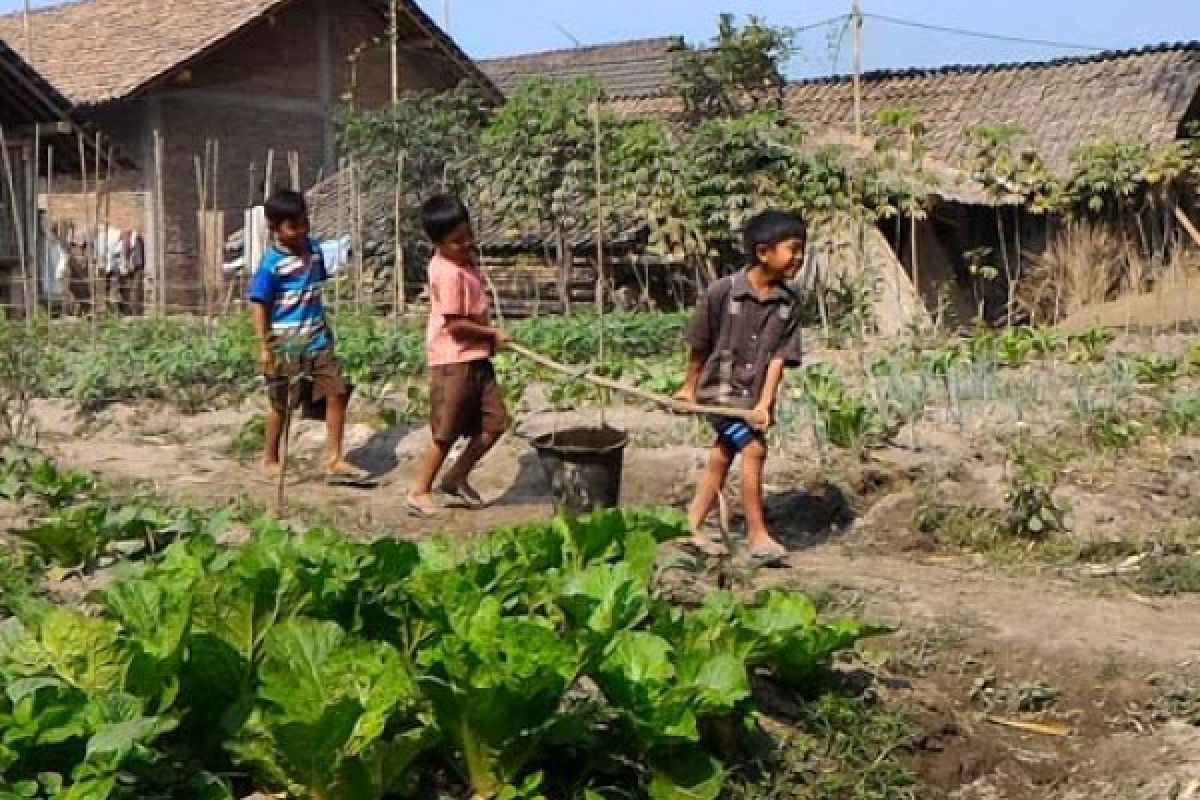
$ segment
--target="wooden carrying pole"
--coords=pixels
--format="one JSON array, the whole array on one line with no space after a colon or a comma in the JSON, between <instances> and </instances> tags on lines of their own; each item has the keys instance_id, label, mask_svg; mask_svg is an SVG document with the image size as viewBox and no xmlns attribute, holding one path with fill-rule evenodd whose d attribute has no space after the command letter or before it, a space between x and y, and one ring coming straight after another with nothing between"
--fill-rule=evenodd
<instances>
[{"instance_id":1,"label":"wooden carrying pole","mask_svg":"<svg viewBox=\"0 0 1200 800\"><path fill-rule=\"evenodd\" d=\"M712 406L688 403L596 375L587 370L583 370L555 361L520 344L511 341L506 347L519 355L541 366L564 375L577 379L660 406L676 413L711 415L740 419L753 427L756 427L756 416L753 411L745 409Z\"/></svg>"}]
</instances>

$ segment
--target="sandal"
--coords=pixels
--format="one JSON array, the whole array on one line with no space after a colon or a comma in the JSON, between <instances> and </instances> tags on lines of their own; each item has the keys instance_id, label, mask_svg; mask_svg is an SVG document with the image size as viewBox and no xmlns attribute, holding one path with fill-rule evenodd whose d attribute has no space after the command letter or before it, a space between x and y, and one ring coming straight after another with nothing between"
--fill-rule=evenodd
<instances>
[{"instance_id":1,"label":"sandal","mask_svg":"<svg viewBox=\"0 0 1200 800\"><path fill-rule=\"evenodd\" d=\"M410 493L405 498L404 503L405 509L411 516L421 519L430 519L438 516L443 512L443 508L434 501L428 502L417 501Z\"/></svg>"},{"instance_id":2,"label":"sandal","mask_svg":"<svg viewBox=\"0 0 1200 800\"><path fill-rule=\"evenodd\" d=\"M710 539L700 535L681 541L679 546L684 549L692 552L697 555L708 558L718 558L727 555L727 551L724 546Z\"/></svg>"},{"instance_id":3,"label":"sandal","mask_svg":"<svg viewBox=\"0 0 1200 800\"><path fill-rule=\"evenodd\" d=\"M344 462L339 462L327 467L324 477L325 483L332 486L339 486L357 488L377 488L379 484L377 480L366 471Z\"/></svg>"},{"instance_id":4,"label":"sandal","mask_svg":"<svg viewBox=\"0 0 1200 800\"><path fill-rule=\"evenodd\" d=\"M768 543L756 545L749 550L748 557L749 561L757 567L772 568L781 568L787 566L789 553L785 547L777 542L772 541Z\"/></svg>"},{"instance_id":5,"label":"sandal","mask_svg":"<svg viewBox=\"0 0 1200 800\"><path fill-rule=\"evenodd\" d=\"M476 510L484 508L486 504L482 496L473 488L466 481L458 483L443 482L439 485L438 491L459 502L465 508Z\"/></svg>"}]
</instances>

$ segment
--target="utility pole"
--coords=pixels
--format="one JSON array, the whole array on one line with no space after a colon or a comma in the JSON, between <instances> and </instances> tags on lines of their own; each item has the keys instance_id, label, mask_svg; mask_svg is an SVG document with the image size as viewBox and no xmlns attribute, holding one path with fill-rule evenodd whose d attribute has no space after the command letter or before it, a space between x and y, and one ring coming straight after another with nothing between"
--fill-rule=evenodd
<instances>
[{"instance_id":1,"label":"utility pole","mask_svg":"<svg viewBox=\"0 0 1200 800\"><path fill-rule=\"evenodd\" d=\"M390 56L391 100L393 108L398 105L399 99L398 28L398 0L390 0L389 13L390 28L389 33Z\"/></svg>"},{"instance_id":2,"label":"utility pole","mask_svg":"<svg viewBox=\"0 0 1200 800\"><path fill-rule=\"evenodd\" d=\"M448 35L450 31L451 15L451 0L443 0L443 15L442 26L444 30Z\"/></svg>"},{"instance_id":3,"label":"utility pole","mask_svg":"<svg viewBox=\"0 0 1200 800\"><path fill-rule=\"evenodd\" d=\"M860 0L852 0L851 17L850 23L852 31L853 63L854 122L856 135L860 140L863 136L861 70L862 44L862 29L863 21Z\"/></svg>"},{"instance_id":4,"label":"utility pole","mask_svg":"<svg viewBox=\"0 0 1200 800\"><path fill-rule=\"evenodd\" d=\"M33 40L30 0L25 0L23 19L26 44L25 60L32 66L34 65Z\"/></svg>"}]
</instances>

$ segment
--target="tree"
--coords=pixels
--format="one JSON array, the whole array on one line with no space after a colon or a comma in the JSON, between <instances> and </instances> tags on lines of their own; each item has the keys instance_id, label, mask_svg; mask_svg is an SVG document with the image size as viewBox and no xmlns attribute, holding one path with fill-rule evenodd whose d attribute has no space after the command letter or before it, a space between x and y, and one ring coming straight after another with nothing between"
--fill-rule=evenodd
<instances>
[{"instance_id":1,"label":"tree","mask_svg":"<svg viewBox=\"0 0 1200 800\"><path fill-rule=\"evenodd\" d=\"M679 55L675 68L675 81L688 118L694 121L719 117L730 118L766 108L782 109L786 79L784 69L795 53L794 32L790 29L767 25L760 17L750 16L746 25L739 29L732 14L722 14L719 19L717 35L709 46L689 48Z\"/></svg>"},{"instance_id":2,"label":"tree","mask_svg":"<svg viewBox=\"0 0 1200 800\"><path fill-rule=\"evenodd\" d=\"M495 215L496 221L517 232L534 234L553 243L559 268L559 289L564 310L570 310L571 238L587 232L595 220L595 139L590 109L604 100L604 92L594 79L581 79L567 83L538 77L522 84L509 98L483 134L484 159L476 176L477 196Z\"/></svg>"},{"instance_id":3,"label":"tree","mask_svg":"<svg viewBox=\"0 0 1200 800\"><path fill-rule=\"evenodd\" d=\"M1007 323L1011 326L1016 303L1016 293L1023 274L1021 214L1023 210L1036 215L1045 215L1061 207L1062 187L1040 156L1030 150L1018 151L1013 144L1024 132L1012 126L989 125L975 128L968 133L976 147L971 169L972 178L982 186L996 211L997 229L1001 259L1007 282ZM1008 209L1013 229L1012 249L1004 220L1004 209Z\"/></svg>"}]
</instances>

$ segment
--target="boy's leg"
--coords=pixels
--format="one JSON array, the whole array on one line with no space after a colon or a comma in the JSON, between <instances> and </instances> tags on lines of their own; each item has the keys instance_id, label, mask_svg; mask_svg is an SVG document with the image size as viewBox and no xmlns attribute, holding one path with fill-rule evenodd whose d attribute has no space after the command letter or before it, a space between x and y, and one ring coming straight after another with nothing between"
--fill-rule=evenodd
<instances>
[{"instance_id":1,"label":"boy's leg","mask_svg":"<svg viewBox=\"0 0 1200 800\"><path fill-rule=\"evenodd\" d=\"M263 465L267 470L274 470L280 466L280 445L282 436L284 417L283 413L272 406L268 409L265 426Z\"/></svg>"},{"instance_id":2,"label":"boy's leg","mask_svg":"<svg viewBox=\"0 0 1200 800\"><path fill-rule=\"evenodd\" d=\"M311 391L314 402L324 401L325 407L326 442L326 457L325 472L327 476L357 479L366 478L366 472L344 461L344 436L350 396L350 388L343 377L339 363L331 351L326 351L314 357L311 369Z\"/></svg>"},{"instance_id":3,"label":"boy's leg","mask_svg":"<svg viewBox=\"0 0 1200 800\"><path fill-rule=\"evenodd\" d=\"M786 549L770 535L766 525L763 497L763 476L767 453L766 444L761 438L757 438L742 450L742 493L748 544L752 556L781 556L786 554Z\"/></svg>"},{"instance_id":4,"label":"boy's leg","mask_svg":"<svg viewBox=\"0 0 1200 800\"><path fill-rule=\"evenodd\" d=\"M289 379L282 371L279 375L266 375L268 400L268 409L265 425L263 466L269 473L278 469L281 461L280 448L283 432L285 413L288 405L290 389Z\"/></svg>"},{"instance_id":5,"label":"boy's leg","mask_svg":"<svg viewBox=\"0 0 1200 800\"><path fill-rule=\"evenodd\" d=\"M712 544L702 535L702 528L706 520L718 503L718 497L723 488L736 454L732 447L719 440L710 451L708 461L699 481L696 494L689 509L688 516L694 544L702 548L709 548Z\"/></svg>"},{"instance_id":6,"label":"boy's leg","mask_svg":"<svg viewBox=\"0 0 1200 800\"><path fill-rule=\"evenodd\" d=\"M480 503L483 498L469 485L469 477L473 469L495 446L508 428L509 420L502 393L491 364L487 362L473 365L471 395L465 404L473 407L470 416L471 428L475 428L466 448L446 474L440 487L449 494L461 496L472 503Z\"/></svg>"},{"instance_id":7,"label":"boy's leg","mask_svg":"<svg viewBox=\"0 0 1200 800\"><path fill-rule=\"evenodd\" d=\"M435 513L438 509L437 504L432 495L434 480L444 464L452 445L438 440L435 436L431 441L421 462L414 484L407 497L409 505L424 513Z\"/></svg>"}]
</instances>

